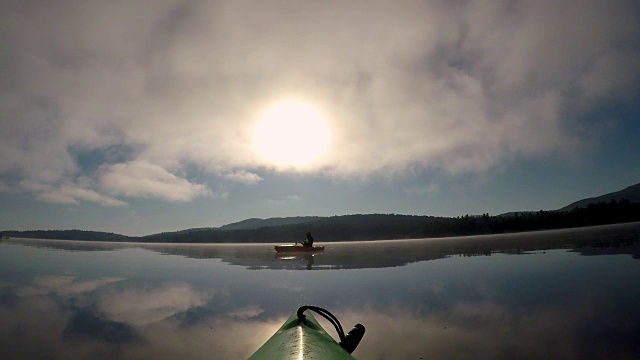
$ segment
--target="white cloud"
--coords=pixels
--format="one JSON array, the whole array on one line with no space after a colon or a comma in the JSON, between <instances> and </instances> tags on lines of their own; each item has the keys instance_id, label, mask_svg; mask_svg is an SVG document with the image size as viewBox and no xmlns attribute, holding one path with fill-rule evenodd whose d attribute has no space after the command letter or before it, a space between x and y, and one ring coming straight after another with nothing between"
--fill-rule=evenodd
<instances>
[{"instance_id":1,"label":"white cloud","mask_svg":"<svg viewBox=\"0 0 640 360\"><path fill-rule=\"evenodd\" d=\"M284 198L280 199L269 199L265 202L268 204L277 205L282 205L293 202L299 201L303 198L301 196L293 194L294 195L288 195Z\"/></svg>"},{"instance_id":2,"label":"white cloud","mask_svg":"<svg viewBox=\"0 0 640 360\"><path fill-rule=\"evenodd\" d=\"M46 202L69 205L76 205L83 201L87 201L97 203L108 206L126 206L127 202L105 195L101 194L90 188L93 184L92 179L82 178L78 178L75 183L67 183L55 185L51 184L36 182L38 181L25 180L20 183L21 188L30 192L35 193L36 198Z\"/></svg>"},{"instance_id":3,"label":"white cloud","mask_svg":"<svg viewBox=\"0 0 640 360\"><path fill-rule=\"evenodd\" d=\"M260 176L254 173L248 171L242 170L234 171L224 174L223 177L232 181L242 183L249 185L253 185L263 180Z\"/></svg>"},{"instance_id":4,"label":"white cloud","mask_svg":"<svg viewBox=\"0 0 640 360\"><path fill-rule=\"evenodd\" d=\"M192 183L169 172L160 166L145 162L139 161L102 166L99 170L99 174L101 186L107 191L113 194L131 197L151 197L180 202L189 201L198 196L207 196L212 195L211 190L204 185L200 184Z\"/></svg>"},{"instance_id":5,"label":"white cloud","mask_svg":"<svg viewBox=\"0 0 640 360\"><path fill-rule=\"evenodd\" d=\"M13 174L21 180L63 185L80 176L91 176L114 195L184 201L212 194L207 187L176 176L192 165L209 174L251 185L262 179L254 172L270 165L263 163L251 143L253 129L262 111L275 99L292 95L305 98L322 108L332 132L332 145L318 166L304 171L327 172L338 177L397 173L416 168L439 169L449 173L485 171L506 160L580 151L584 135L594 126L579 117L607 101L630 101L640 75L640 26L633 2L531 1L420 2L356 1L345 2L289 1L252 2L230 1L186 3L166 0L149 3L40 3L25 8L19 1L4 1L1 10L4 25L0 45L11 61L2 62L6 75L0 80L2 125L0 136L0 174ZM126 164L105 163L97 174L85 173L67 149L74 146L98 150L117 144L136 149ZM42 200L66 203L82 200L110 203L97 195L95 186L37 193Z\"/></svg>"},{"instance_id":6,"label":"white cloud","mask_svg":"<svg viewBox=\"0 0 640 360\"><path fill-rule=\"evenodd\" d=\"M50 190L52 191L48 191L38 194L37 197L38 199L46 202L53 203L68 205L76 205L80 203L73 197L69 195L62 192L59 192L55 190Z\"/></svg>"},{"instance_id":7,"label":"white cloud","mask_svg":"<svg viewBox=\"0 0 640 360\"><path fill-rule=\"evenodd\" d=\"M93 190L75 186L69 185L62 185L61 187L51 192L43 193L42 196L52 196L54 197L59 196L63 197L67 196L74 199L94 202L109 206L125 206L128 204L126 202L110 197L100 194Z\"/></svg>"}]
</instances>

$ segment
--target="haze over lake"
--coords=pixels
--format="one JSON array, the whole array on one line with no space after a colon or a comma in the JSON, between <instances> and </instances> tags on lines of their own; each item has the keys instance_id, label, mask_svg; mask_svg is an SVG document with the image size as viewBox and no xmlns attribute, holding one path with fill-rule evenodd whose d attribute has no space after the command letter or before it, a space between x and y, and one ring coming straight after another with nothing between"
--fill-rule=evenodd
<instances>
[{"instance_id":1,"label":"haze over lake","mask_svg":"<svg viewBox=\"0 0 640 360\"><path fill-rule=\"evenodd\" d=\"M102 243L20 239L3 240L0 244L0 353L2 359L247 359L300 305L318 305L334 313L346 329L360 322L368 329L354 356L359 359L469 359L636 359L640 353L640 234L640 222L620 225L526 233L455 238L327 244L323 254L279 257L270 244L224 245ZM334 336L331 326L324 326Z\"/></svg>"}]
</instances>

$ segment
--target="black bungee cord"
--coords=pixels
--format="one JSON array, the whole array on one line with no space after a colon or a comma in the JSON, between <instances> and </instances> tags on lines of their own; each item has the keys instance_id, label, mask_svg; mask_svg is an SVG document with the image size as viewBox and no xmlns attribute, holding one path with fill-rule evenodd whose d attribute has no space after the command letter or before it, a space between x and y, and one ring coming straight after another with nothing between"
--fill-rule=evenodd
<instances>
[{"instance_id":1,"label":"black bungee cord","mask_svg":"<svg viewBox=\"0 0 640 360\"><path fill-rule=\"evenodd\" d=\"M302 323L307 326L307 322L303 311L309 310L313 311L325 318L333 325L337 332L340 339L340 344L350 355L355 349L364 335L365 330L364 326L360 324L356 324L352 330L345 336L342 326L337 318L332 313L325 309L316 306L306 305L297 309L298 325Z\"/></svg>"}]
</instances>

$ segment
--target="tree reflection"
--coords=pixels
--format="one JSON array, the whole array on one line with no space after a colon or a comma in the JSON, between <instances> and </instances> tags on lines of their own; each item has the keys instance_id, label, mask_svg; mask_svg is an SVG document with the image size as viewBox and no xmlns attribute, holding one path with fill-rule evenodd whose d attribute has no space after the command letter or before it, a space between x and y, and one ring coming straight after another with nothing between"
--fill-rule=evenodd
<instances>
[{"instance_id":1,"label":"tree reflection","mask_svg":"<svg viewBox=\"0 0 640 360\"><path fill-rule=\"evenodd\" d=\"M301 305L318 305L330 309L345 324L362 323L368 331L353 355L360 359L414 358L481 359L637 359L637 336L640 332L640 277L640 263L630 257L638 253L637 231L613 237L611 228L599 228L589 233L571 231L509 235L487 238L466 238L356 244L332 244L319 256L280 259L269 245L176 245L123 248L84 249L82 244L64 242L58 249L48 242L0 244L0 348L14 359L77 359L98 358L121 359L246 359L275 332L289 315ZM543 251L531 249L553 247L568 240L571 251ZM308 268L340 271L288 271ZM590 256L598 254L626 254L622 256ZM533 254L526 256L506 255L515 248L514 254ZM496 256L495 248L504 250Z\"/></svg>"},{"instance_id":2,"label":"tree reflection","mask_svg":"<svg viewBox=\"0 0 640 360\"><path fill-rule=\"evenodd\" d=\"M141 248L169 255L174 255L197 259L220 259L224 262L256 270L269 269L315 269L319 270L397 267L423 261L441 259L451 256L490 256L497 253L519 255L554 249L567 249L583 255L614 254L627 254L640 260L640 223L614 225L510 234L428 239L376 241L368 242L330 243L326 244L326 250L318 257L285 253L281 256L274 251L272 244L160 244L99 243L77 241L37 240L24 239L11 241L30 246L76 251L108 251L116 249ZM288 260L292 257L302 256L301 261L307 264L303 267L299 266L299 262L277 260Z\"/></svg>"}]
</instances>

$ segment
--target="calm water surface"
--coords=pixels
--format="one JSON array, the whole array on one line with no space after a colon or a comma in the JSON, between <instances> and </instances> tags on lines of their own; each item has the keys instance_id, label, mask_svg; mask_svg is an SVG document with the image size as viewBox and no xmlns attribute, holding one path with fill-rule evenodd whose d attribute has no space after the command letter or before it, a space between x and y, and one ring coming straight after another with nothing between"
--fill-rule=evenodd
<instances>
[{"instance_id":1,"label":"calm water surface","mask_svg":"<svg viewBox=\"0 0 640 360\"><path fill-rule=\"evenodd\" d=\"M443 239L357 243L327 243L325 252L314 256L278 257L270 245L151 245L12 239L0 242L0 359L246 359L301 305L316 305L331 310L348 330L356 323L363 323L368 331L353 356L366 359L640 359L640 222L623 225L532 233ZM336 334L329 324L326 331Z\"/></svg>"}]
</instances>

